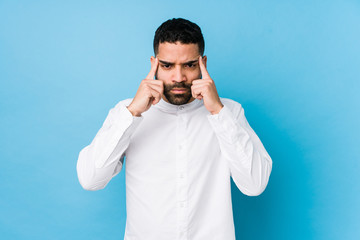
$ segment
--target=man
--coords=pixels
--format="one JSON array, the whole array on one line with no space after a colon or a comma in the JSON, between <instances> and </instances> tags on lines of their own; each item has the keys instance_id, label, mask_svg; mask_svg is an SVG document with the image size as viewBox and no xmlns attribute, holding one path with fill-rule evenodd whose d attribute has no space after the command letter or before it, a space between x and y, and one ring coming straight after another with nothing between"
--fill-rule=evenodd
<instances>
[{"instance_id":1,"label":"man","mask_svg":"<svg viewBox=\"0 0 360 240\"><path fill-rule=\"evenodd\" d=\"M126 198L127 218L125 230L125 240L163 240L182 239L205 240L226 240L235 239L231 195L231 176L240 191L249 196L260 195L266 187L272 167L272 161L259 139L246 120L242 106L238 103L229 99L219 97L213 80L206 69L207 56L203 56L204 50L204 40L200 28L195 24L187 20L179 18L166 21L157 29L154 39L154 47L155 57L151 57L151 69L146 78L142 81L134 98L121 101L110 111L103 125L91 143L80 152L77 167L79 181L86 190L96 190L104 188L111 179L121 171L126 156L125 174L126 178Z\"/></svg>"}]
</instances>

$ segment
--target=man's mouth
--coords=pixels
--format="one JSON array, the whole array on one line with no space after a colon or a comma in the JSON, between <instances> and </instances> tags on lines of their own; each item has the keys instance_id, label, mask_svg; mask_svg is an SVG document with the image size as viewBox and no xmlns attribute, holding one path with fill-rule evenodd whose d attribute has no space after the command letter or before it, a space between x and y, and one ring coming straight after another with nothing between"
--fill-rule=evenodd
<instances>
[{"instance_id":1,"label":"man's mouth","mask_svg":"<svg viewBox=\"0 0 360 240\"><path fill-rule=\"evenodd\" d=\"M182 94L188 91L187 90L186 88L174 88L170 90L172 91L170 92L177 94Z\"/></svg>"}]
</instances>

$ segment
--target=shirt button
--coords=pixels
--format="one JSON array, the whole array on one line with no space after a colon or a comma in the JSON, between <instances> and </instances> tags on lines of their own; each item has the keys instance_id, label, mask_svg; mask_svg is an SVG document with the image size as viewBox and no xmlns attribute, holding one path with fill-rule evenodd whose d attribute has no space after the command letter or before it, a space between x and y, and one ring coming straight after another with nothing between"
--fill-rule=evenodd
<instances>
[{"instance_id":1,"label":"shirt button","mask_svg":"<svg viewBox=\"0 0 360 240\"><path fill-rule=\"evenodd\" d=\"M183 110L184 108L184 106L180 106L179 109L179 110Z\"/></svg>"}]
</instances>

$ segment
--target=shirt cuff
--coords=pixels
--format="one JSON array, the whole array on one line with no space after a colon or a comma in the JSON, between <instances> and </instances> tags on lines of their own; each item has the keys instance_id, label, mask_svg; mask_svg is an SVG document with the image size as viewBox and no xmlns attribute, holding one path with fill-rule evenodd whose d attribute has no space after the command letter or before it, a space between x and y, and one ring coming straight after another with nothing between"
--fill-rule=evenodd
<instances>
[{"instance_id":1,"label":"shirt cuff","mask_svg":"<svg viewBox=\"0 0 360 240\"><path fill-rule=\"evenodd\" d=\"M103 154L99 159L102 159L96 162L96 168L102 168L107 166L111 164L111 162L109 162L109 158L115 150L120 140L124 143L129 140L130 137L135 131L143 119L143 116L137 117L133 116L126 106L121 106L118 110L114 116L113 124L109 130L111 132L109 135L109 141Z\"/></svg>"},{"instance_id":2,"label":"shirt cuff","mask_svg":"<svg viewBox=\"0 0 360 240\"><path fill-rule=\"evenodd\" d=\"M243 129L239 129L239 123L238 125L234 115L229 108L225 104L224 106L220 111L218 114L210 115L208 115L208 119L214 131L217 136L223 139L226 139L228 142L233 143L237 141L239 137L239 130L241 131L247 132Z\"/></svg>"}]
</instances>

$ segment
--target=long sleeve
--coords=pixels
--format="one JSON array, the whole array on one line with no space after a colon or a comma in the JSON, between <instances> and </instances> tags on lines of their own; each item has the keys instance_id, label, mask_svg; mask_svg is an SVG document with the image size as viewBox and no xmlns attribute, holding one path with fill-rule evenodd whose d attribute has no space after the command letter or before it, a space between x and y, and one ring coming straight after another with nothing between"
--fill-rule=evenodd
<instances>
[{"instance_id":1,"label":"long sleeve","mask_svg":"<svg viewBox=\"0 0 360 240\"><path fill-rule=\"evenodd\" d=\"M126 103L130 103L128 99L118 103L115 107L110 110L102 126L91 143L80 151L77 164L77 171L79 182L84 189L93 191L103 189L111 179L121 171L125 155L125 151L129 145L130 137L142 120L142 117L135 117L128 111Z\"/></svg>"},{"instance_id":2,"label":"long sleeve","mask_svg":"<svg viewBox=\"0 0 360 240\"><path fill-rule=\"evenodd\" d=\"M236 185L242 193L251 196L256 196L261 194L265 189L267 185L272 168L272 161L260 140L247 121L244 114L244 110L240 104L233 101L227 100L223 102L224 106L218 114L207 116L218 139L222 154L229 164L231 175Z\"/></svg>"}]
</instances>

